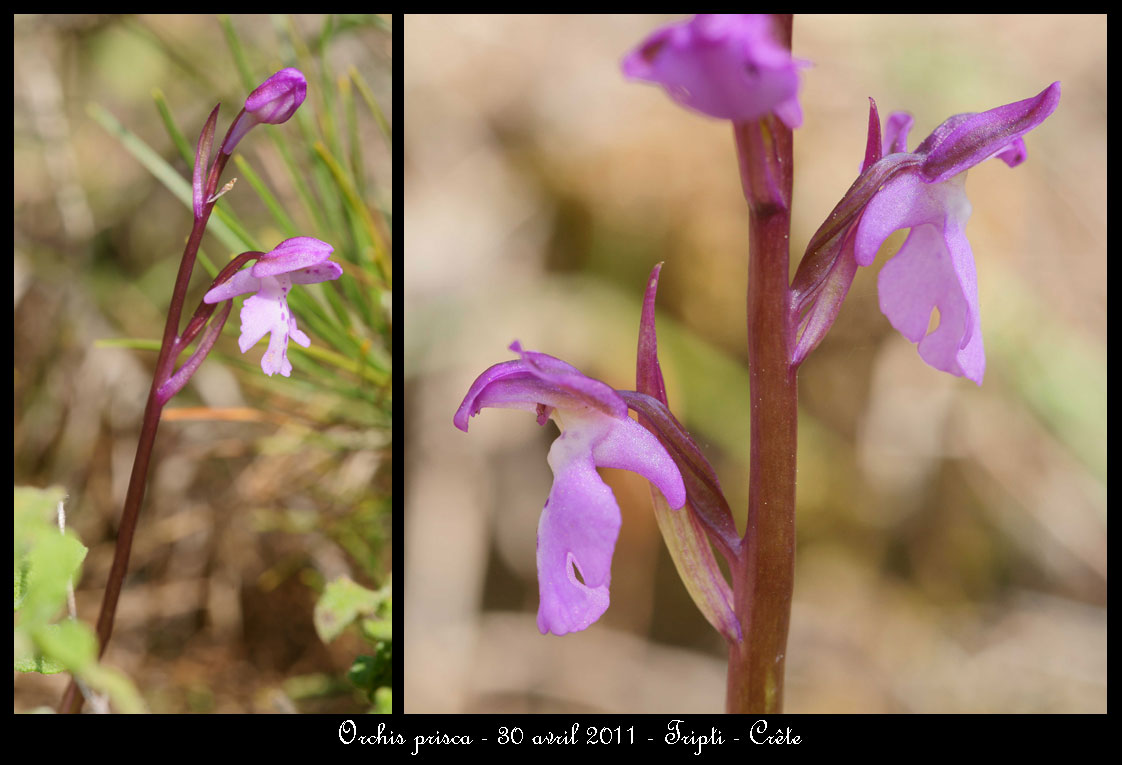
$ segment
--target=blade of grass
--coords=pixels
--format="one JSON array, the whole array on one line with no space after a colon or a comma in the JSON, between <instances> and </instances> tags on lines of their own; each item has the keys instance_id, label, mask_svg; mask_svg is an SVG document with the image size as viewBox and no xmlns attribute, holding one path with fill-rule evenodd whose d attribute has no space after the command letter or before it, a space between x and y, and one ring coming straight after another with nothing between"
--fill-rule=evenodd
<instances>
[{"instance_id":1,"label":"blade of grass","mask_svg":"<svg viewBox=\"0 0 1122 765\"><path fill-rule=\"evenodd\" d=\"M195 150L175 122L162 90L158 87L152 89L152 95L158 111L167 131L180 155L187 163L189 167L193 164Z\"/></svg>"},{"instance_id":2,"label":"blade of grass","mask_svg":"<svg viewBox=\"0 0 1122 765\"><path fill-rule=\"evenodd\" d=\"M351 78L355 84L379 126L388 144L392 149L392 129L385 117L372 91L359 72L355 67L351 66L349 71Z\"/></svg>"},{"instance_id":3,"label":"blade of grass","mask_svg":"<svg viewBox=\"0 0 1122 765\"><path fill-rule=\"evenodd\" d=\"M191 184L141 139L122 125L112 114L98 104L91 103L87 105L87 113L111 135L131 154L190 211L193 205ZM232 250L239 251L240 239L225 222L220 220L211 222L208 231L216 236L221 242ZM200 249L199 256L201 262L209 263ZM207 270L215 268L211 262Z\"/></svg>"},{"instance_id":4,"label":"blade of grass","mask_svg":"<svg viewBox=\"0 0 1122 765\"><path fill-rule=\"evenodd\" d=\"M256 192L271 214L274 220L288 238L299 236L298 227L258 174L252 168L239 152L233 157L239 172Z\"/></svg>"},{"instance_id":5,"label":"blade of grass","mask_svg":"<svg viewBox=\"0 0 1122 765\"><path fill-rule=\"evenodd\" d=\"M259 83L254 81L244 50L236 30L229 16L225 14L219 14L218 19L229 47L244 88L247 93L251 92Z\"/></svg>"},{"instance_id":6,"label":"blade of grass","mask_svg":"<svg viewBox=\"0 0 1122 765\"><path fill-rule=\"evenodd\" d=\"M347 130L351 176L354 180L354 184L360 198L366 199L366 173L364 172L362 147L359 138L357 111L350 79L345 76L340 76L337 81L340 100L343 104Z\"/></svg>"},{"instance_id":7,"label":"blade of grass","mask_svg":"<svg viewBox=\"0 0 1122 765\"><path fill-rule=\"evenodd\" d=\"M368 207L358 197L355 189L341 166L329 152L323 143L317 141L312 148L330 172L342 195L342 199L351 213L362 222L365 232L375 249L375 261L383 276L386 289L391 288L392 281L385 239Z\"/></svg>"}]
</instances>

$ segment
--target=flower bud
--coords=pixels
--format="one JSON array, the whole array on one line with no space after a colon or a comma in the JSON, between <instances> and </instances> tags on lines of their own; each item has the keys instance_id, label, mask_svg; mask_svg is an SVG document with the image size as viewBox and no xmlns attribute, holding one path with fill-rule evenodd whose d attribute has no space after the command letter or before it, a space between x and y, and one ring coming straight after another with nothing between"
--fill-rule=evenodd
<instances>
[{"instance_id":1,"label":"flower bud","mask_svg":"<svg viewBox=\"0 0 1122 765\"><path fill-rule=\"evenodd\" d=\"M270 77L247 97L244 108L223 144L221 151L226 154L231 154L236 145L251 128L260 123L280 124L288 120L305 100L307 87L305 76L297 69L289 67L281 70Z\"/></svg>"},{"instance_id":2,"label":"flower bud","mask_svg":"<svg viewBox=\"0 0 1122 765\"><path fill-rule=\"evenodd\" d=\"M762 14L700 14L689 21L657 30L625 58L622 66L625 76L662 85L671 97L683 105L712 117L737 121L755 120L773 111L790 129L801 125L802 115L797 96L799 84L798 70L809 63L792 58L790 51L773 38L772 21Z\"/></svg>"}]
</instances>

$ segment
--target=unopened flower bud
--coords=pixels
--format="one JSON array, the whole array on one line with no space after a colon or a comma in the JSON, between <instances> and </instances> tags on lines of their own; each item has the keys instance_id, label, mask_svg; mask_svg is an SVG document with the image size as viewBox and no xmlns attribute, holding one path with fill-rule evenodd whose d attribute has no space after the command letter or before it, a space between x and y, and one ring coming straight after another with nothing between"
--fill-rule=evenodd
<instances>
[{"instance_id":1,"label":"unopened flower bud","mask_svg":"<svg viewBox=\"0 0 1122 765\"><path fill-rule=\"evenodd\" d=\"M306 78L298 69L289 67L281 70L270 77L247 97L244 109L223 144L221 151L226 154L231 154L236 145L251 128L260 123L279 124L289 120L305 99L307 88Z\"/></svg>"}]
</instances>

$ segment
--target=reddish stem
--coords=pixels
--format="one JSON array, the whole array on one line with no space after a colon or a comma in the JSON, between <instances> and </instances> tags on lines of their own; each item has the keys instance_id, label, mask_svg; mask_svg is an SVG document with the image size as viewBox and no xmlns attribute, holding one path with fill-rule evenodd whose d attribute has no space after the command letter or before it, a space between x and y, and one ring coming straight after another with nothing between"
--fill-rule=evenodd
<instances>
[{"instance_id":1,"label":"reddish stem","mask_svg":"<svg viewBox=\"0 0 1122 765\"><path fill-rule=\"evenodd\" d=\"M116 609L128 566L132 543L146 486L149 465L163 407L157 396L157 390L171 376L177 357L184 347L178 341L177 335L186 294L197 255L214 203L204 203L201 215L195 219L191 234L186 244L171 299L161 347L147 401L139 441L119 526L115 551L97 623L99 658L104 655L112 633ZM73 678L57 708L60 713L75 713L80 712L83 699ZM219 153L210 171L204 193L204 201L213 195L229 155Z\"/></svg>"},{"instance_id":2,"label":"reddish stem","mask_svg":"<svg viewBox=\"0 0 1122 765\"><path fill-rule=\"evenodd\" d=\"M750 211L749 277L747 307L751 410L749 504L743 554L733 565L734 608L746 639L729 647L727 711L744 713L774 713L782 710L785 657L793 587L795 536L795 484L797 425L797 374L790 362L794 334L789 311L789 244L792 179L792 132L772 114L760 120L734 124L743 187ZM777 16L782 41L790 47L792 22L790 16Z\"/></svg>"}]
</instances>

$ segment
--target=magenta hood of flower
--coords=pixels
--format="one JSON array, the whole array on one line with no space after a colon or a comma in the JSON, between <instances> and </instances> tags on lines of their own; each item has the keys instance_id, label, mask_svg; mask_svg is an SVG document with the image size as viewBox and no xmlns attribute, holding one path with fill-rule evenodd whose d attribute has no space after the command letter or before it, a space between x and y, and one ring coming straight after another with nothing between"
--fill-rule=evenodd
<instances>
[{"instance_id":1,"label":"magenta hood of flower","mask_svg":"<svg viewBox=\"0 0 1122 765\"><path fill-rule=\"evenodd\" d=\"M608 608L611 561L621 522L620 510L612 492L597 473L596 466L627 469L644 476L661 490L671 508L681 508L687 499L682 477L672 458L654 436L627 415L628 408L622 397L608 385L584 375L576 368L548 354L524 351L516 341L509 347L521 358L493 365L475 380L454 416L454 425L467 433L469 418L486 407L519 409L535 413L540 426L552 417L561 429L547 456L555 479L538 524L537 559L540 601L537 622L540 632L561 635L589 627Z\"/></svg>"},{"instance_id":2,"label":"magenta hood of flower","mask_svg":"<svg viewBox=\"0 0 1122 765\"><path fill-rule=\"evenodd\" d=\"M310 338L298 328L287 304L287 295L294 284L308 284L337 279L342 273L342 267L328 259L333 252L331 245L310 237L297 237L284 241L271 251L262 255L252 267L238 271L227 281L210 290L204 297L204 303L213 304L244 294L255 293L245 300L240 314L241 324L239 347L243 354L269 333L270 342L261 362L262 370L270 376L278 372L287 377L291 375L292 366L286 355L289 338L304 347L310 347Z\"/></svg>"},{"instance_id":3,"label":"magenta hood of flower","mask_svg":"<svg viewBox=\"0 0 1122 765\"><path fill-rule=\"evenodd\" d=\"M764 14L699 14L689 21L657 30L623 60L622 69L626 76L659 84L680 104L712 117L737 121L756 120L772 111L792 130L801 124L802 115L797 96L799 84L798 69L808 64L793 58L789 51L772 37L772 21Z\"/></svg>"},{"instance_id":4,"label":"magenta hood of flower","mask_svg":"<svg viewBox=\"0 0 1122 765\"><path fill-rule=\"evenodd\" d=\"M897 253L883 267L878 278L879 304L892 326L917 345L921 357L933 367L981 384L985 367L974 256L964 230L972 210L965 193L966 171L988 158L997 157L1013 168L1027 157L1023 135L1040 125L1058 106L1061 86L1057 81L1036 96L977 114L960 114L947 119L909 154L905 147L912 120L906 113L894 113L886 122L883 146L865 159L870 172L886 172L887 180L875 188L847 241L857 265L869 266L886 238L897 230L910 229L909 235ZM937 308L939 315L938 327L928 333L931 314Z\"/></svg>"},{"instance_id":5,"label":"magenta hood of flower","mask_svg":"<svg viewBox=\"0 0 1122 765\"><path fill-rule=\"evenodd\" d=\"M236 145L252 127L258 124L281 124L290 119L306 98L307 85L305 77L298 69L290 67L277 72L266 80L247 97L244 108L228 137L224 142L221 151L226 154L230 154Z\"/></svg>"}]
</instances>

